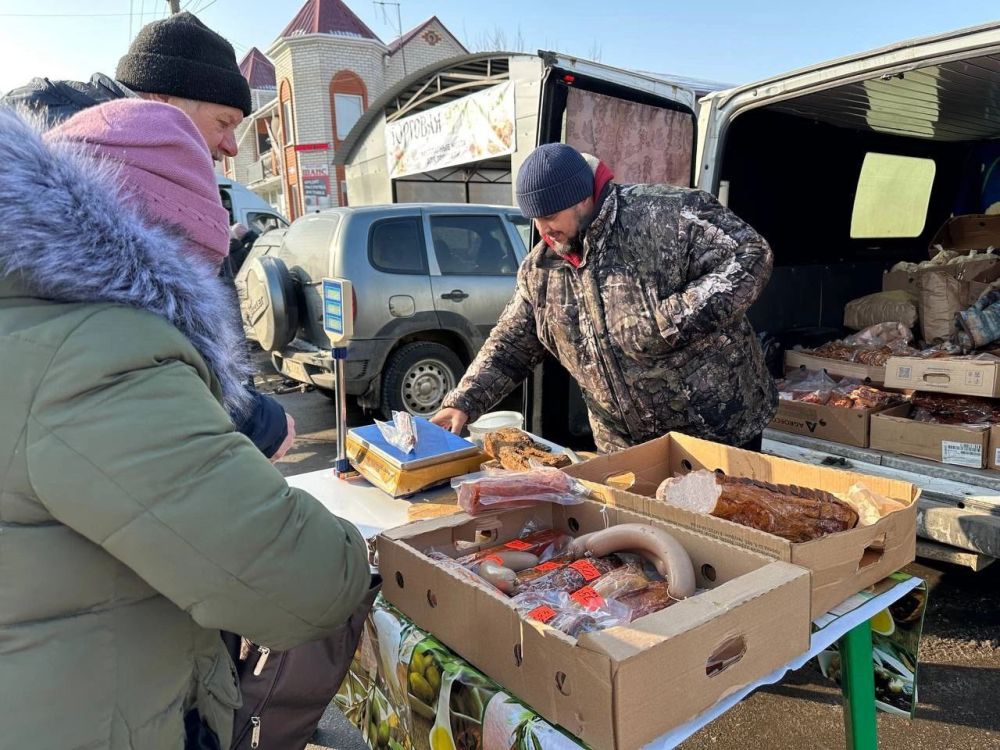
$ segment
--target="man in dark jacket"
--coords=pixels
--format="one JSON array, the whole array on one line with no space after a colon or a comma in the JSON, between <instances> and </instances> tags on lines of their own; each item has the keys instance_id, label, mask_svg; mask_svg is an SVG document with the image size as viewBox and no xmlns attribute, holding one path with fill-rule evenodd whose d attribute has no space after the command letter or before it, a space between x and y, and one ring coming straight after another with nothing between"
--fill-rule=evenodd
<instances>
[{"instance_id":1,"label":"man in dark jacket","mask_svg":"<svg viewBox=\"0 0 1000 750\"><path fill-rule=\"evenodd\" d=\"M517 178L517 199L523 215L533 219L542 239L520 266L515 294L459 386L445 398L444 407L431 421L457 432L507 395L550 351L579 383L590 414L590 422L598 449L608 452L635 445L674 431L750 449L759 449L762 433L777 408L777 392L745 313L768 281L772 265L771 249L759 234L705 192L663 185L618 185L605 165L561 143L536 148L523 165Z\"/></svg>"},{"instance_id":2,"label":"man in dark jacket","mask_svg":"<svg viewBox=\"0 0 1000 750\"><path fill-rule=\"evenodd\" d=\"M25 86L11 91L0 101L4 106L22 106L43 117L48 128L54 127L83 109L114 99L136 96L161 101L178 107L189 116L205 140L214 160L237 155L235 129L253 109L249 84L240 72L232 46L190 13L183 12L149 24L142 28L118 66L115 81L102 74L95 74L88 83L35 78ZM295 436L293 420L274 399L255 392L254 407L247 417L237 420L237 429L244 434L268 457L275 461L286 453Z\"/></svg>"}]
</instances>

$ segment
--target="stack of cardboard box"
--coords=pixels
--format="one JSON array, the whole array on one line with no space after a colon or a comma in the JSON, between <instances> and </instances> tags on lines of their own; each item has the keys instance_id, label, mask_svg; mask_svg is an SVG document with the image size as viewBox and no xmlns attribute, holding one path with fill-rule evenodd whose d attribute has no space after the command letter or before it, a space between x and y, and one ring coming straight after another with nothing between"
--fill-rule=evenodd
<instances>
[{"instance_id":1,"label":"stack of cardboard box","mask_svg":"<svg viewBox=\"0 0 1000 750\"><path fill-rule=\"evenodd\" d=\"M1000 469L1000 425L983 424L951 425L912 420L910 406L898 406L879 411L845 409L822 405L783 401L770 428L853 446L907 455L975 469ZM941 257L940 263L906 264L883 275L883 291L910 291L919 302L921 330L926 341L940 326L953 327L955 315L973 302L1000 277L1000 255L992 253L1000 244L1000 215L955 216L944 223L930 242L929 255ZM789 351L785 359L786 370L802 369L824 371L833 376L856 378L905 393L932 393L1000 399L1000 360L993 358L924 358L907 356L890 358L884 368L818 357L808 352ZM943 257L971 253L961 263L944 262Z\"/></svg>"},{"instance_id":2,"label":"stack of cardboard box","mask_svg":"<svg viewBox=\"0 0 1000 750\"><path fill-rule=\"evenodd\" d=\"M905 413L899 410L873 415L871 423L871 448L977 469L1000 469L1000 425L979 424L959 425L938 424L912 420L907 406ZM1000 397L1000 362L971 359L926 359L900 357L888 360L886 386L916 392L992 398Z\"/></svg>"}]
</instances>

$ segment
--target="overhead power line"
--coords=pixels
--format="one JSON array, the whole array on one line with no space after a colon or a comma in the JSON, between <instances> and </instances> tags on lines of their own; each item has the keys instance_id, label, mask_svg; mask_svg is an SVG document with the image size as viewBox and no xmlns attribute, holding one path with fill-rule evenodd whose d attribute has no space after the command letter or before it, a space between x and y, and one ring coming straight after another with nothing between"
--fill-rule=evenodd
<instances>
[{"instance_id":1,"label":"overhead power line","mask_svg":"<svg viewBox=\"0 0 1000 750\"><path fill-rule=\"evenodd\" d=\"M9 18L105 18L112 17L153 16L160 15L159 11L140 13L0 13L0 17Z\"/></svg>"}]
</instances>

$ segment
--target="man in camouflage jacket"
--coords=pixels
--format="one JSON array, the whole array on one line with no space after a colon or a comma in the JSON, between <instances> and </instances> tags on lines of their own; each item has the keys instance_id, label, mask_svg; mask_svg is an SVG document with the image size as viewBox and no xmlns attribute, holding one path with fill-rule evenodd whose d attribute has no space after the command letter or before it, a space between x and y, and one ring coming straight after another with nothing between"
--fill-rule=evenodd
<instances>
[{"instance_id":1,"label":"man in camouflage jacket","mask_svg":"<svg viewBox=\"0 0 1000 750\"><path fill-rule=\"evenodd\" d=\"M458 432L511 392L550 351L578 382L587 405L596 444L603 453L626 448L674 431L729 444L759 449L760 436L776 410L777 392L745 313L767 283L773 263L769 246L754 230L705 192L662 185L618 185L605 165L562 144L549 144L533 151L519 173L516 194L523 214L534 219L543 241L533 249L519 269L515 294L467 373L431 421Z\"/></svg>"}]
</instances>

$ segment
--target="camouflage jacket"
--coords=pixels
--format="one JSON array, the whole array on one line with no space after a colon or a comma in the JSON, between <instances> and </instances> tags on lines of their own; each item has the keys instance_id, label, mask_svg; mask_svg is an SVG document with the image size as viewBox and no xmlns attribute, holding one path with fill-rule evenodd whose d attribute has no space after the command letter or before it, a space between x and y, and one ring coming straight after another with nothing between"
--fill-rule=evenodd
<instances>
[{"instance_id":1,"label":"camouflage jacket","mask_svg":"<svg viewBox=\"0 0 1000 750\"><path fill-rule=\"evenodd\" d=\"M574 268L541 242L520 266L515 293L488 339L457 388L446 397L444 406L460 408L474 421L521 382L549 350L580 384L598 449L607 452L642 443L673 430L738 446L761 433L776 411L777 391L763 361L762 351L745 314L769 279L773 256L764 238L706 192L661 185L612 185L585 234L581 267Z\"/></svg>"}]
</instances>

